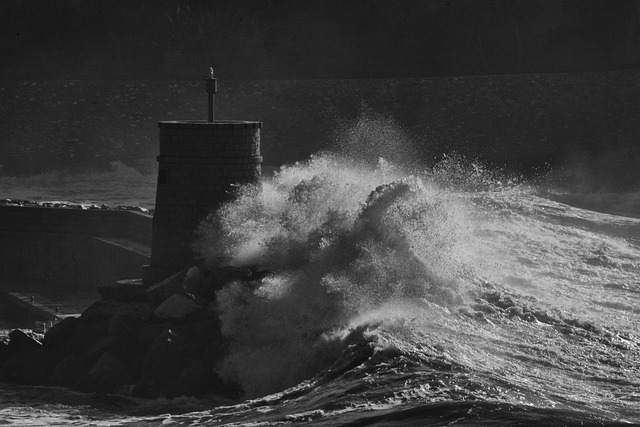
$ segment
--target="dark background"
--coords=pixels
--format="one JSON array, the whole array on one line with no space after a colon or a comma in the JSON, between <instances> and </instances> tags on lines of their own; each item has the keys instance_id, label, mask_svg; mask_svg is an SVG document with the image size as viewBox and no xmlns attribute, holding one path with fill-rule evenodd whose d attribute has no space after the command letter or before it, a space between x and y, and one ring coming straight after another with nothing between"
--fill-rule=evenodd
<instances>
[{"instance_id":1,"label":"dark background","mask_svg":"<svg viewBox=\"0 0 640 427\"><path fill-rule=\"evenodd\" d=\"M0 0L0 124L0 175L30 175L56 170L71 172L109 168L115 160L147 172L153 170L157 148L157 120L206 119L206 98L202 80L212 64L221 83L217 101L218 119L263 120L262 149L266 164L275 166L304 159L349 134L375 156L379 138L396 138L418 147L414 157L429 165L452 153L531 178L552 168L556 182L599 191L640 189L640 3L636 0L431 0L190 0ZM388 150L379 155L393 156Z\"/></svg>"},{"instance_id":2,"label":"dark background","mask_svg":"<svg viewBox=\"0 0 640 427\"><path fill-rule=\"evenodd\" d=\"M314 79L423 77L427 76L584 71L636 68L640 60L640 1L633 0L316 0L2 0L0 19L0 77L26 79L162 79L189 80L201 77L212 63L220 75L227 79Z\"/></svg>"}]
</instances>

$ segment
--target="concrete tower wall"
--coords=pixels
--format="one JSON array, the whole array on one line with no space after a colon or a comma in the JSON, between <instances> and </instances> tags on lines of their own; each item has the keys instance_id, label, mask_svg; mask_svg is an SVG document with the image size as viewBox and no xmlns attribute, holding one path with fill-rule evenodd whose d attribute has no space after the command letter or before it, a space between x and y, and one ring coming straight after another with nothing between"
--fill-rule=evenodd
<instances>
[{"instance_id":1,"label":"concrete tower wall","mask_svg":"<svg viewBox=\"0 0 640 427\"><path fill-rule=\"evenodd\" d=\"M150 267L144 270L144 282L153 282L161 280L193 263L192 245L195 230L201 221L213 210L232 197L233 184L257 183L261 175L260 136L261 122L227 121L173 121L159 123L160 137L159 163L155 213L153 220L153 237Z\"/></svg>"}]
</instances>

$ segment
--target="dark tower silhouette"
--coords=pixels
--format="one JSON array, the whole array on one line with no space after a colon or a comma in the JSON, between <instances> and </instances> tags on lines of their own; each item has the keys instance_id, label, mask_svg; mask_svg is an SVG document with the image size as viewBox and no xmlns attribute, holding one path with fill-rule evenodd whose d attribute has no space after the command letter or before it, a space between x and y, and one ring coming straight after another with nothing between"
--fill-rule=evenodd
<instances>
[{"instance_id":1,"label":"dark tower silhouette","mask_svg":"<svg viewBox=\"0 0 640 427\"><path fill-rule=\"evenodd\" d=\"M232 197L233 184L257 183L261 175L260 136L261 122L247 121L218 121L214 119L213 95L218 88L212 70L205 82L209 98L208 121L159 121L160 145L158 159L159 163L150 265L144 268L143 277L144 283L155 283L194 263L191 246L195 236L194 232L201 221L213 210Z\"/></svg>"}]
</instances>

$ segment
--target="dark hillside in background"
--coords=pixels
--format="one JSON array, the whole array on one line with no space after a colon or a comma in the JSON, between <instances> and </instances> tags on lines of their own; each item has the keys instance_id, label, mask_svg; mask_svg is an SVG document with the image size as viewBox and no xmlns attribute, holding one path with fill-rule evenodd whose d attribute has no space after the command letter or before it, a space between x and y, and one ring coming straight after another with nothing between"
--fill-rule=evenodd
<instances>
[{"instance_id":1,"label":"dark hillside in background","mask_svg":"<svg viewBox=\"0 0 640 427\"><path fill-rule=\"evenodd\" d=\"M212 64L225 79L279 79L387 78L461 75L588 71L635 68L640 62L640 2L636 0L482 0L317 0L108 0L3 0L0 4L0 78L31 79L158 79L189 80L202 78Z\"/></svg>"}]
</instances>

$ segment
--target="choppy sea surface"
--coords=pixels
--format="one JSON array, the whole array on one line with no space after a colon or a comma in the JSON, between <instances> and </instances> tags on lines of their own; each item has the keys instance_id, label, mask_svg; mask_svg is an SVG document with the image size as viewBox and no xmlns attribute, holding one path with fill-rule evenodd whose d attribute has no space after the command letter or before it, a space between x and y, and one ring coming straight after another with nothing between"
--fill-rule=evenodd
<instances>
[{"instance_id":1,"label":"choppy sea surface","mask_svg":"<svg viewBox=\"0 0 640 427\"><path fill-rule=\"evenodd\" d=\"M112 208L120 206L136 206L151 210L155 204L156 174L144 174L119 162L112 162L109 170L79 174L73 174L62 171L58 171L25 177L0 176L0 199L8 199L46 203L67 202L86 205L100 205L105 204Z\"/></svg>"},{"instance_id":2,"label":"choppy sea surface","mask_svg":"<svg viewBox=\"0 0 640 427\"><path fill-rule=\"evenodd\" d=\"M640 199L639 194L599 195L564 194L511 179L460 159L447 159L433 168L406 168L380 159L374 160L320 153L306 162L284 167L258 189L248 188L201 227L200 250L211 262L262 266L272 274L251 286L233 284L218 294L223 331L234 343L217 370L225 378L238 382L246 393L241 401L224 401L214 398L136 401L114 396L85 395L58 388L0 385L0 425L188 426L193 425L377 425L381 426L434 425L640 425L640 211L632 211ZM27 178L0 178L0 197L153 206L156 179L116 165L113 172L73 177L62 175ZM613 199L628 208L624 215L610 213Z\"/></svg>"}]
</instances>

